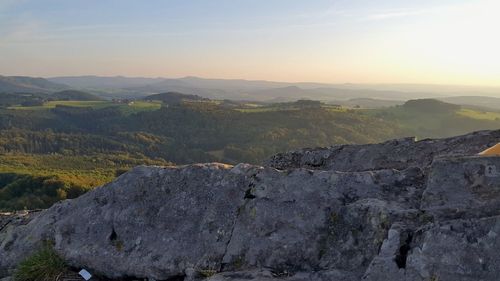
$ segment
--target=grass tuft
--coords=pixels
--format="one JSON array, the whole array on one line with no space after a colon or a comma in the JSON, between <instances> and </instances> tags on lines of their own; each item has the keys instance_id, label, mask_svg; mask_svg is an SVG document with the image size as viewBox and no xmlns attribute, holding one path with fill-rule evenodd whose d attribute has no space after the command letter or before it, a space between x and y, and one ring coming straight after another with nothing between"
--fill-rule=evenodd
<instances>
[{"instance_id":1,"label":"grass tuft","mask_svg":"<svg viewBox=\"0 0 500 281\"><path fill-rule=\"evenodd\" d=\"M53 248L52 244L47 243L38 251L21 262L16 269L14 276L14 281L54 281L56 280L67 271L67 266L64 261Z\"/></svg>"}]
</instances>

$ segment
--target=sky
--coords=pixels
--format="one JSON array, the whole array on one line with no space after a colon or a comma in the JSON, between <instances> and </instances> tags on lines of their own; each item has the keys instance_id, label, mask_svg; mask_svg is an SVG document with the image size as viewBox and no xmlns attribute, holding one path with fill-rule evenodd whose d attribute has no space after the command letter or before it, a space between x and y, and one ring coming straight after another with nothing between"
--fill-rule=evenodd
<instances>
[{"instance_id":1,"label":"sky","mask_svg":"<svg viewBox=\"0 0 500 281\"><path fill-rule=\"evenodd\" d=\"M272 0L0 0L0 75L23 75L44 77L82 75L165 77L197 76L211 78L238 78L296 82L307 81L334 83L413 83L500 86L500 0L494 0Z\"/></svg>"}]
</instances>

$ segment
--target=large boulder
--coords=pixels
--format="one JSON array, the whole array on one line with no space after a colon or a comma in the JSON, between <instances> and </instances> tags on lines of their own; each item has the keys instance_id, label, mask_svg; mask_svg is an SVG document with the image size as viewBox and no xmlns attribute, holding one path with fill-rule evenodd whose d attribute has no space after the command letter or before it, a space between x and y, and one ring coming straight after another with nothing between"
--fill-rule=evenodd
<instances>
[{"instance_id":1,"label":"large boulder","mask_svg":"<svg viewBox=\"0 0 500 281\"><path fill-rule=\"evenodd\" d=\"M376 254L391 224L397 220L413 220L416 215L423 183L420 169L345 173L330 171L315 171L299 169L290 173L269 168L241 164L235 167L219 164L205 164L180 167L139 167L119 177L116 181L92 191L77 199L64 201L41 213L27 224L5 229L0 239L0 272L6 275L25 257L47 240L54 242L55 248L70 265L78 268L83 267L110 278L138 277L165 280L173 278L198 278L209 272L245 271L264 268L278 275L311 274L318 271L338 271L337 275L358 279Z\"/></svg>"},{"instance_id":2,"label":"large boulder","mask_svg":"<svg viewBox=\"0 0 500 281\"><path fill-rule=\"evenodd\" d=\"M74 200L68 200L54 206L41 214L26 225L11 229L0 243L0 270L11 269L24 257L35 250L44 241L49 240L53 242L57 251L73 266L89 268L106 276L115 278L129 276L148 277L163 279L184 275L186 267L218 269L230 238L238 207L243 204L245 191L248 187L245 178L230 172L228 166L215 164L179 168L139 167L123 175L111 184L96 189Z\"/></svg>"},{"instance_id":3,"label":"large boulder","mask_svg":"<svg viewBox=\"0 0 500 281\"><path fill-rule=\"evenodd\" d=\"M299 169L289 173L267 168L259 171L253 178L250 189L247 193L248 200L240 209L238 218L223 261L225 269L234 270L249 268L271 268L275 271L283 273L322 271L334 269L349 272L355 276L361 275L377 252L392 222L398 220L412 220L416 216L417 200L422 189L421 171L414 169L402 171L390 170L382 170L375 172L363 172L345 173L329 171L315 171Z\"/></svg>"}]
</instances>

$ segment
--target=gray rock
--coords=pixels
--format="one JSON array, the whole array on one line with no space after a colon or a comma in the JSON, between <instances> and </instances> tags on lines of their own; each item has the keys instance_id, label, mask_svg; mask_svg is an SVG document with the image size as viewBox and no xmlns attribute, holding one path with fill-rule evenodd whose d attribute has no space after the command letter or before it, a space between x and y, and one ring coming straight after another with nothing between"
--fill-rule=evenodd
<instances>
[{"instance_id":1,"label":"gray rock","mask_svg":"<svg viewBox=\"0 0 500 281\"><path fill-rule=\"evenodd\" d=\"M24 225L26 224L34 218L41 211L20 211L16 212L0 213L0 231L1 231L8 228L9 227L15 227L20 225Z\"/></svg>"},{"instance_id":2,"label":"gray rock","mask_svg":"<svg viewBox=\"0 0 500 281\"><path fill-rule=\"evenodd\" d=\"M407 258L406 275L408 280L441 280L445 281L452 280L498 280L498 272L500 272L500 256L498 252L500 245L500 240L497 235L500 231L500 217L492 217L475 220L455 220L437 224L428 230L417 232L414 239L416 240Z\"/></svg>"},{"instance_id":3,"label":"gray rock","mask_svg":"<svg viewBox=\"0 0 500 281\"><path fill-rule=\"evenodd\" d=\"M496 215L500 214L500 157L471 156L473 157L453 157L436 159L431 166L427 187L422 198L421 208L429 213L433 214L436 218L443 219L482 217Z\"/></svg>"},{"instance_id":4,"label":"gray rock","mask_svg":"<svg viewBox=\"0 0 500 281\"><path fill-rule=\"evenodd\" d=\"M287 173L268 168L262 170L254 176L250 193L252 199L247 201L240 211L228 249L223 261L225 269L238 270L242 267L262 267L289 272L312 271L333 269L349 271L356 275L361 275L377 252L378 248L382 242L392 221L413 215L412 209L415 205L414 198L418 198L418 187L401 186L395 187L397 182L402 183L406 177L416 175L414 170L400 172L395 170L383 170L375 172L343 173L327 171L315 171L300 169ZM393 200L394 194L399 194L401 201Z\"/></svg>"},{"instance_id":5,"label":"gray rock","mask_svg":"<svg viewBox=\"0 0 500 281\"><path fill-rule=\"evenodd\" d=\"M204 272L269 268L276 274L338 270L349 273L352 278L359 278L377 252L393 220L413 217L422 191L422 182L414 181L420 171L412 169L406 171L384 170L373 172L347 173L299 169L290 173L251 165L240 165L233 168L220 164L205 164L181 167L139 167L123 175L111 184L96 189L75 200L67 200L43 212L26 225L16 227L7 231L0 242L0 268L6 273L11 272L17 263L32 252L45 240L54 241L56 250L73 266L87 269L111 278L120 278L128 276L154 278L158 280L188 276L192 279Z\"/></svg>"},{"instance_id":6,"label":"gray rock","mask_svg":"<svg viewBox=\"0 0 500 281\"><path fill-rule=\"evenodd\" d=\"M47 210L31 213L0 214L0 278L11 275L16 265L48 240L54 242L56 251L73 267L87 269L94 274L117 279L131 278L155 280L216 281L262 280L311 281L342 280L425 281L462 280L496 280L500 267L500 257L497 250L500 245L500 157L453 156L476 153L497 140L499 131L478 133L444 140L428 140L416 143L408 139L389 142L380 145L350 146L335 149L286 154L273 159L291 156L290 161L276 160L280 169L243 164L232 166L214 163L174 167L138 167L115 180L76 199L64 201Z\"/></svg>"},{"instance_id":7,"label":"gray rock","mask_svg":"<svg viewBox=\"0 0 500 281\"><path fill-rule=\"evenodd\" d=\"M375 259L362 280L375 280L379 281L394 280L422 281L427 280L453 281L492 280L498 280L498 272L500 272L500 256L498 252L500 245L500 239L498 235L500 231L500 217L496 216L482 219L468 220L458 219L429 225L415 232L411 238L411 248L408 252L404 266L400 268L394 266L389 254L395 250L400 242L397 241L398 233L391 235L383 244L388 246L382 250L380 255Z\"/></svg>"},{"instance_id":8,"label":"gray rock","mask_svg":"<svg viewBox=\"0 0 500 281\"><path fill-rule=\"evenodd\" d=\"M420 210L424 213L427 220L413 221L413 225L394 224L383 244L379 255L373 260L365 274L364 280L497 280L500 269L500 256L496 250L500 243L500 238L497 234L500 230L500 192L500 175L496 169L500 164L500 157L468 156L470 157L449 157L437 159L431 166L429 177L423 196Z\"/></svg>"},{"instance_id":9,"label":"gray rock","mask_svg":"<svg viewBox=\"0 0 500 281\"><path fill-rule=\"evenodd\" d=\"M98 188L75 200L68 200L54 206L41 214L27 225L18 227L7 233L7 237L0 242L0 269L12 268L24 257L35 250L42 240L54 240L56 250L72 265L79 268L87 268L96 273L115 278L127 276L150 277L160 280L184 275L187 268L213 268L218 269L228 243L238 207L242 204L247 185L244 177L233 174L226 165L210 164L177 168L139 167L120 177L111 184Z\"/></svg>"},{"instance_id":10,"label":"gray rock","mask_svg":"<svg viewBox=\"0 0 500 281\"><path fill-rule=\"evenodd\" d=\"M256 281L271 281L275 280L294 281L304 281L308 280L321 281L336 281L353 280L351 274L347 272L343 272L334 270L330 271L310 272L300 272L294 273L282 272L280 273L267 270L255 270L251 271L246 271L226 272L214 275L206 280L209 281L247 281L251 280Z\"/></svg>"},{"instance_id":11,"label":"gray rock","mask_svg":"<svg viewBox=\"0 0 500 281\"><path fill-rule=\"evenodd\" d=\"M428 139L417 141L413 138L396 139L379 144L355 145L339 145L326 148L304 149L278 154L265 161L264 165L281 169L305 168L323 170L350 171L364 171L382 169L405 169L412 166L424 168L429 165L436 156L474 155L499 142L500 142L500 130L495 131L481 131L461 136L442 139Z\"/></svg>"}]
</instances>

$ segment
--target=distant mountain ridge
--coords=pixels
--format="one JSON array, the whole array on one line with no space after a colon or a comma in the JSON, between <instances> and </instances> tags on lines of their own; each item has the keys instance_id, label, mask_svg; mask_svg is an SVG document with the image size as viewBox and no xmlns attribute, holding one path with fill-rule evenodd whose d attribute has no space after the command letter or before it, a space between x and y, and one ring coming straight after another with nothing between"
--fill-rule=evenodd
<instances>
[{"instance_id":1,"label":"distant mountain ridge","mask_svg":"<svg viewBox=\"0 0 500 281\"><path fill-rule=\"evenodd\" d=\"M267 101L278 99L282 101L294 101L300 99L310 99L330 101L335 100L346 100L354 98L378 98L394 100L406 100L417 97L444 97L441 94L372 89L364 89L353 87L347 84L340 85L320 83L297 83L234 79L209 79L194 77L187 77L174 79L166 78L130 78L118 76L114 77L82 76L78 77L62 77L48 78L53 82L66 84L74 88L89 90L112 90L115 95L120 94L126 97L142 97L146 95L168 92L177 92L198 95L212 99L221 99Z\"/></svg>"},{"instance_id":2,"label":"distant mountain ridge","mask_svg":"<svg viewBox=\"0 0 500 281\"><path fill-rule=\"evenodd\" d=\"M485 108L496 109L496 110L500 109L500 98L495 97L481 96L455 96L457 97L452 97L440 98L439 100L450 103L454 104L475 106Z\"/></svg>"},{"instance_id":3,"label":"distant mountain ridge","mask_svg":"<svg viewBox=\"0 0 500 281\"><path fill-rule=\"evenodd\" d=\"M77 89L92 90L107 90L112 92L113 97L124 97L131 98L166 92L178 92L186 94L197 95L212 99L222 99L264 101L270 102L275 101L286 102L301 99L311 99L327 101L346 100L361 98L367 98L398 101L404 101L417 98L446 98L452 96L478 95L489 96L500 95L500 88L463 86L433 85L403 84L335 84L304 82L279 82L259 80L229 79L211 79L195 77L171 78L149 78L116 76L112 77L86 76L77 76L73 77L60 77L48 78L49 81L65 84Z\"/></svg>"},{"instance_id":4,"label":"distant mountain ridge","mask_svg":"<svg viewBox=\"0 0 500 281\"><path fill-rule=\"evenodd\" d=\"M455 85L423 84L361 84L349 83L339 84L308 82L281 82L261 80L229 79L199 78L201 77L188 76L181 78L166 78L158 77L154 78L114 76L110 77L96 76L67 76L61 77L46 78L50 81L75 87L112 88L121 88L138 87L157 83L171 86L173 82L178 86L188 86L197 88L216 89L255 91L270 88L280 88L294 86L304 89L327 88L331 88L357 90L369 90L388 91L412 93L424 93L436 95L455 96L466 96L465 92L473 95L482 93L486 96L496 95L500 97L500 87L469 86Z\"/></svg>"},{"instance_id":5,"label":"distant mountain ridge","mask_svg":"<svg viewBox=\"0 0 500 281\"><path fill-rule=\"evenodd\" d=\"M0 93L46 93L68 89L71 88L66 85L53 82L43 78L36 78L24 76L0 76Z\"/></svg>"},{"instance_id":6,"label":"distant mountain ridge","mask_svg":"<svg viewBox=\"0 0 500 281\"><path fill-rule=\"evenodd\" d=\"M69 85L74 88L90 88L94 89L105 88L103 89L119 88L138 87L159 82L165 80L162 78L152 78L130 77L116 76L112 77L90 76L68 76L66 77L60 77L48 78L49 81L56 83Z\"/></svg>"},{"instance_id":7,"label":"distant mountain ridge","mask_svg":"<svg viewBox=\"0 0 500 281\"><path fill-rule=\"evenodd\" d=\"M277 102L291 102L302 99L317 100L349 106L372 107L383 107L400 104L412 99L432 98L455 104L494 109L500 108L500 88L486 87L435 85L401 84L350 84L300 83L278 82L258 80L228 79L210 79L195 77L171 78L152 78L115 76L111 77L91 76L82 76L43 78L38 78L18 76L0 76L0 93L52 93L64 90L80 90L106 99L119 98L141 98L154 94L176 92L188 95L195 95L205 98L223 100L249 101L270 103Z\"/></svg>"}]
</instances>

